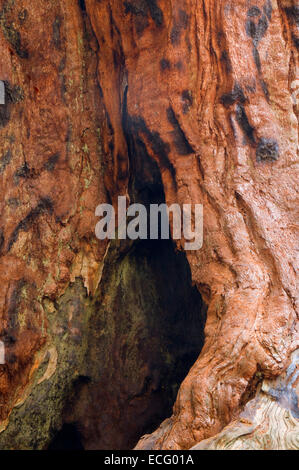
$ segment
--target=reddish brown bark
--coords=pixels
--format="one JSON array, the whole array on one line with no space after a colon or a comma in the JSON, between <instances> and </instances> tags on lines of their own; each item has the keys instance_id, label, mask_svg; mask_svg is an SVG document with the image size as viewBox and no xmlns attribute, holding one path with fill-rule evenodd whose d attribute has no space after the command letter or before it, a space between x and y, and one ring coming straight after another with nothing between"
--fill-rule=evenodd
<instances>
[{"instance_id":1,"label":"reddish brown bark","mask_svg":"<svg viewBox=\"0 0 299 470\"><path fill-rule=\"evenodd\" d=\"M297 181L298 109L292 100L291 87L298 73L298 35L296 27L298 8L293 2L259 1L258 5L240 0L232 1L114 1L98 2L87 0L87 9L100 46L98 74L106 109L114 132L114 174L117 180L125 175L125 136L130 136L129 158L138 157L136 140L143 141L149 153L159 165L165 190L167 203L204 203L204 246L201 251L187 254L194 280L209 306L204 349L180 390L172 418L155 434L142 442L139 447L187 449L197 442L219 432L237 413L256 387L256 376L273 377L281 373L289 362L290 352L296 348L298 321L298 298L296 279L296 265L298 202Z\"/></svg>"},{"instance_id":2,"label":"reddish brown bark","mask_svg":"<svg viewBox=\"0 0 299 470\"><path fill-rule=\"evenodd\" d=\"M3 423L16 402L20 401L42 357L35 355L50 340L47 333L49 325L43 306L43 299L57 299L75 277L81 275L90 290L94 290L98 282L100 265L105 249L105 243L99 244L94 235L95 207L106 200L106 193L101 176L101 154L100 129L104 118L96 76L97 44L89 24L84 22L77 1L66 4L56 1L39 4L25 1L1 1L0 66L1 80L5 82L5 105L0 106L0 123L1 155L0 159L1 231L0 301L1 339L6 344L6 365L1 367L0 383L1 397L0 415Z\"/></svg>"},{"instance_id":3,"label":"reddish brown bark","mask_svg":"<svg viewBox=\"0 0 299 470\"><path fill-rule=\"evenodd\" d=\"M6 86L6 105L0 105L0 136L2 147L0 159L1 233L0 302L1 338L7 346L7 363L0 374L1 416L0 432L6 429L15 406L26 401L47 350L52 351L51 323L53 315L46 305L54 306L77 276L93 294L99 283L107 244L96 241L94 209L98 204L129 192L129 183L142 163L141 157L145 154L157 163L161 174L167 203L202 203L204 207L204 246L200 251L187 253L193 280L208 305L205 346L180 389L172 417L153 434L140 442L138 448L186 449L218 433L238 415L263 378L271 379L284 372L298 343L297 253L298 249L298 102L298 7L294 0L259 0L253 3L242 0L88 0L79 3L87 10L82 14L78 2L38 2L1 0L0 71ZM71 314L69 330L74 331Z\"/></svg>"}]
</instances>

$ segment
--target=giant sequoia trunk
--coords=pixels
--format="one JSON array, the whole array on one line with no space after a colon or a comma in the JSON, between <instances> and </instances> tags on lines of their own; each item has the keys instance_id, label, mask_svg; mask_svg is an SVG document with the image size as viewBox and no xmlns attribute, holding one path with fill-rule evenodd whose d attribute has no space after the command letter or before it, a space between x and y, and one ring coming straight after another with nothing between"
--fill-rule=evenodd
<instances>
[{"instance_id":1,"label":"giant sequoia trunk","mask_svg":"<svg viewBox=\"0 0 299 470\"><path fill-rule=\"evenodd\" d=\"M136 445L140 449L241 448L298 448L298 304L296 254L298 250L298 32L299 10L295 0L104 0L33 2L26 0L0 0L0 78L5 84L5 104L0 106L1 264L0 268L1 338L6 348L6 364L0 367L0 448L44 448L57 445L56 432L68 425L78 426L84 448L132 448L144 432L153 431L170 412L172 395L185 375L170 418ZM127 195L128 200L143 201L148 202L204 204L204 245L200 251L176 253L172 244L141 246L97 241L94 234L96 206L102 202L116 202L119 195ZM208 305L204 345L201 353L205 315L202 299ZM174 302L167 302L167 292Z\"/></svg>"}]
</instances>

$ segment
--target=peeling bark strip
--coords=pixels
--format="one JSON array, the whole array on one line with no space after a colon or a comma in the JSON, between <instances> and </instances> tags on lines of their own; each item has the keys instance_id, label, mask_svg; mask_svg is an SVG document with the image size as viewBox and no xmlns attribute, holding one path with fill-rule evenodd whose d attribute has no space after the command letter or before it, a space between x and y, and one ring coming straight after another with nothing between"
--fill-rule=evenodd
<instances>
[{"instance_id":1,"label":"peeling bark strip","mask_svg":"<svg viewBox=\"0 0 299 470\"><path fill-rule=\"evenodd\" d=\"M0 449L47 448L52 438L52 433L62 426L63 407L81 359L80 332L76 322L78 318L63 320L46 309L52 302L56 303L77 276L91 293L98 286L101 265L107 247L106 243L98 244L94 234L95 223L94 209L99 203L108 201L103 179L103 154L100 138L104 128L104 113L96 80L98 44L81 1L62 2L58 0L42 2L4 0L0 4L0 83L5 87L5 103L0 102L0 182L1 190L0 239L1 260L0 265L0 339L5 345L5 362L0 371ZM63 346L60 350L57 370L50 381L37 385L47 369L47 345L50 351L55 350L57 338ZM24 403L24 415L20 416L20 408L15 408L16 403ZM68 338L65 345L57 332ZM74 372L65 367L74 362ZM52 317L57 329L52 331Z\"/></svg>"},{"instance_id":2,"label":"peeling bark strip","mask_svg":"<svg viewBox=\"0 0 299 470\"><path fill-rule=\"evenodd\" d=\"M202 1L174 0L152 2L160 9L159 18L163 18L163 29L153 18L147 1L115 1L97 2L90 0L86 9L99 42L106 41L99 53L98 78L109 117L113 116L113 143L127 142L129 158L132 147L128 134L142 140L143 152L157 162L161 172L167 203L204 203L205 245L198 253L188 253L193 279L209 306L204 349L180 389L172 417L163 423L157 431L141 440L137 449L186 449L218 433L256 393L257 387L264 377L273 378L285 370L297 340L296 327L298 320L295 255L298 244L295 229L297 194L298 109L294 109L289 86L295 78L298 64L294 26L297 10L292 1L270 1L256 2L206 0ZM118 34L118 42L122 45L123 61L111 75L114 43L110 40L108 10L112 15ZM122 85L129 84L126 96L127 128L115 118L121 107ZM125 145L117 150L124 160ZM115 200L116 192L110 187L111 198ZM290 444L282 439L282 446L287 448ZM120 163L115 160L115 174Z\"/></svg>"}]
</instances>

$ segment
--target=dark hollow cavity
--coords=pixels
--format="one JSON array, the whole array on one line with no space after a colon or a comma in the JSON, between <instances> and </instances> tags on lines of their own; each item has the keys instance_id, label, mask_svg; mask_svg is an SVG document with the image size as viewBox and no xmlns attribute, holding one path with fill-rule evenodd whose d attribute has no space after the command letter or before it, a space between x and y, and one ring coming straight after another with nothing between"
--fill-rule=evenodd
<instances>
[{"instance_id":1,"label":"dark hollow cavity","mask_svg":"<svg viewBox=\"0 0 299 470\"><path fill-rule=\"evenodd\" d=\"M185 253L176 251L173 240L113 241L107 257L101 283L93 299L89 299L82 285L82 281L78 279L60 303L58 317L64 315L67 323L70 309L78 319L77 329L81 330L80 321L84 323L88 317L84 341L80 339L79 344L85 343L84 359L80 363L80 375L89 379L73 381L61 414L63 423L76 423L81 436L81 443L85 449L121 450L132 449L143 435L154 431L163 420L171 416L173 407L180 385L197 359L204 344L204 329L206 318L206 308L196 287L192 285L190 268ZM165 203L165 197L160 173L156 162L149 156L143 136L146 132L143 125L133 129L124 121L129 150L131 175L130 184L130 202L142 203L147 207L152 203ZM78 355L77 349L72 354Z\"/></svg>"},{"instance_id":2,"label":"dark hollow cavity","mask_svg":"<svg viewBox=\"0 0 299 470\"><path fill-rule=\"evenodd\" d=\"M84 450L81 440L81 436L75 424L64 424L61 430L56 434L51 443L48 450Z\"/></svg>"}]
</instances>

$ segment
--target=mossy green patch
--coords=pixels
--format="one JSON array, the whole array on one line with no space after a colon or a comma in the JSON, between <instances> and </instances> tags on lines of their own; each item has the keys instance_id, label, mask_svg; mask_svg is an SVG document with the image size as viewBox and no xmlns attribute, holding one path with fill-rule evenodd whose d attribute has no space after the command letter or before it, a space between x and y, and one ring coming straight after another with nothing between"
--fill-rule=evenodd
<instances>
[{"instance_id":1,"label":"mossy green patch","mask_svg":"<svg viewBox=\"0 0 299 470\"><path fill-rule=\"evenodd\" d=\"M64 295L55 301L45 298L42 302L48 324L48 351L35 377L31 393L24 403L12 412L7 429L0 434L0 449L46 449L66 423L73 424L84 430L82 440L84 446L101 449L127 449L133 446L141 435L152 430L170 414L180 384L197 357L203 344L204 311L200 295L192 285L189 267L184 254L175 252L171 241L141 242L133 246L116 241L111 246L105 262L102 280L94 297L88 295L81 278L69 286ZM63 429L60 438L63 443Z\"/></svg>"}]
</instances>

